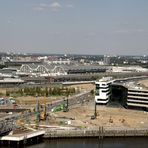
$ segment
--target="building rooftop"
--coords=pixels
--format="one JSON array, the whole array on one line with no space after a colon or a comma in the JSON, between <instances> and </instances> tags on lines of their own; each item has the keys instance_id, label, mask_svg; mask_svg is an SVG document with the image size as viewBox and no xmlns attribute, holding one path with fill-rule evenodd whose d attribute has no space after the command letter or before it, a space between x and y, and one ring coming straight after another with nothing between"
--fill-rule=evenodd
<instances>
[{"instance_id":1,"label":"building rooftop","mask_svg":"<svg viewBox=\"0 0 148 148\"><path fill-rule=\"evenodd\" d=\"M0 83L13 83L14 82L19 83L23 83L24 81L25 80L14 78L5 78L1 80L0 79Z\"/></svg>"},{"instance_id":2,"label":"building rooftop","mask_svg":"<svg viewBox=\"0 0 148 148\"><path fill-rule=\"evenodd\" d=\"M107 82L113 80L113 78L111 77L101 77L103 78L98 81L101 82Z\"/></svg>"}]
</instances>

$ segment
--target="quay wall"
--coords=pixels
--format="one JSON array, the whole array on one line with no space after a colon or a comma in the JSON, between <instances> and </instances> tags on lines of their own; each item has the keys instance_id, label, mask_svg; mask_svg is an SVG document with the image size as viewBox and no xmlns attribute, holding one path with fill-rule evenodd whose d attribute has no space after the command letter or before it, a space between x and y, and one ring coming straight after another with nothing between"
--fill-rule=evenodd
<instances>
[{"instance_id":1,"label":"quay wall","mask_svg":"<svg viewBox=\"0 0 148 148\"><path fill-rule=\"evenodd\" d=\"M125 129L119 128L121 129L117 128L108 128L100 127L96 129L84 129L68 130L51 130L47 129L44 136L42 137L47 138L77 138L81 137L81 138L85 137L83 138L90 137L98 137L99 139L103 139L105 137L141 137L148 136L148 128L123 128Z\"/></svg>"}]
</instances>

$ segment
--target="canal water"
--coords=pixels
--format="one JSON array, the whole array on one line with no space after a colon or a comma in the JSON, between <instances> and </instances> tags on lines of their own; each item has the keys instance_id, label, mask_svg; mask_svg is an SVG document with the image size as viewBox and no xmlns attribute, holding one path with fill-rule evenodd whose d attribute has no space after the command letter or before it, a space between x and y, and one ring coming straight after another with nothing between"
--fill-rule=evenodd
<instances>
[{"instance_id":1,"label":"canal water","mask_svg":"<svg viewBox=\"0 0 148 148\"><path fill-rule=\"evenodd\" d=\"M148 148L148 139L147 137L143 138L138 138L134 137L136 138L106 138L102 140L97 139L97 138L79 139L59 139L53 140L55 139L47 140L43 141L42 143L33 145L31 146L27 146L27 148Z\"/></svg>"}]
</instances>

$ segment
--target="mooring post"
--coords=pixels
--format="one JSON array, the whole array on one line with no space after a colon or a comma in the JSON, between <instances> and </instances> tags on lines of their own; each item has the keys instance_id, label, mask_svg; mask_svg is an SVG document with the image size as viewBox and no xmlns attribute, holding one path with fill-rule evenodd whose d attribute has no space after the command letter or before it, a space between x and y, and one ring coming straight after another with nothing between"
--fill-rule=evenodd
<instances>
[{"instance_id":1,"label":"mooring post","mask_svg":"<svg viewBox=\"0 0 148 148\"><path fill-rule=\"evenodd\" d=\"M102 128L102 140L103 138L104 134L103 136L104 132L103 125Z\"/></svg>"},{"instance_id":2,"label":"mooring post","mask_svg":"<svg viewBox=\"0 0 148 148\"><path fill-rule=\"evenodd\" d=\"M17 141L17 147L19 147L19 141Z\"/></svg>"},{"instance_id":3,"label":"mooring post","mask_svg":"<svg viewBox=\"0 0 148 148\"><path fill-rule=\"evenodd\" d=\"M37 144L39 140L39 139L38 135L37 138Z\"/></svg>"},{"instance_id":4,"label":"mooring post","mask_svg":"<svg viewBox=\"0 0 148 148\"><path fill-rule=\"evenodd\" d=\"M8 141L8 147L10 147L10 141Z\"/></svg>"},{"instance_id":5,"label":"mooring post","mask_svg":"<svg viewBox=\"0 0 148 148\"><path fill-rule=\"evenodd\" d=\"M99 141L100 139L100 132L101 134L100 125L99 127Z\"/></svg>"},{"instance_id":6,"label":"mooring post","mask_svg":"<svg viewBox=\"0 0 148 148\"><path fill-rule=\"evenodd\" d=\"M1 146L3 146L3 139L1 142Z\"/></svg>"},{"instance_id":7,"label":"mooring post","mask_svg":"<svg viewBox=\"0 0 148 148\"><path fill-rule=\"evenodd\" d=\"M26 144L26 140L24 138L23 142L24 148Z\"/></svg>"}]
</instances>

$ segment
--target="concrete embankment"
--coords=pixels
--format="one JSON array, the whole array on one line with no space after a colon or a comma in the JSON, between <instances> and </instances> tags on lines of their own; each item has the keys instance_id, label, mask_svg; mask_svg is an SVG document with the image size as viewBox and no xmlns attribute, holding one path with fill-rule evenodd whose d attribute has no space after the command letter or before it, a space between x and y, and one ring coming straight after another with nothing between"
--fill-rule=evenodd
<instances>
[{"instance_id":1,"label":"concrete embankment","mask_svg":"<svg viewBox=\"0 0 148 148\"><path fill-rule=\"evenodd\" d=\"M148 128L112 128L98 127L100 128L90 129L92 130L88 129L84 129L62 130L46 130L46 132L44 136L44 138L75 138L82 137L80 138L91 137L98 137L99 139L103 139L105 137L137 137L148 136Z\"/></svg>"}]
</instances>

